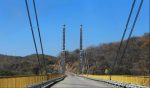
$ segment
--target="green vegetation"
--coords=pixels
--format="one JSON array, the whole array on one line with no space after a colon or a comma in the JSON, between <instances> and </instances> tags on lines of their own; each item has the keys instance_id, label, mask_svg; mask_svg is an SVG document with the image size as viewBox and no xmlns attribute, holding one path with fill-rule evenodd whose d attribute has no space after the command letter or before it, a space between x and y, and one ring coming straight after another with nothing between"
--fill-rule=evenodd
<instances>
[{"instance_id":1,"label":"green vegetation","mask_svg":"<svg viewBox=\"0 0 150 88\"><path fill-rule=\"evenodd\" d=\"M23 57L14 56L0 55L0 76L5 76L20 75L24 75L39 74L40 72L40 68L38 62L38 61L35 54L34 54L32 55L31 55ZM54 69L53 65L57 62L58 59L56 57L45 55L46 64L49 72L52 72L53 67ZM42 64L41 68L42 66L43 67L43 60L41 54L40 56L40 61ZM44 69L42 68L41 71L42 69L42 73L44 73Z\"/></svg>"},{"instance_id":2,"label":"green vegetation","mask_svg":"<svg viewBox=\"0 0 150 88\"><path fill-rule=\"evenodd\" d=\"M13 71L5 70L0 70L0 76L12 76L16 74L12 72Z\"/></svg>"}]
</instances>

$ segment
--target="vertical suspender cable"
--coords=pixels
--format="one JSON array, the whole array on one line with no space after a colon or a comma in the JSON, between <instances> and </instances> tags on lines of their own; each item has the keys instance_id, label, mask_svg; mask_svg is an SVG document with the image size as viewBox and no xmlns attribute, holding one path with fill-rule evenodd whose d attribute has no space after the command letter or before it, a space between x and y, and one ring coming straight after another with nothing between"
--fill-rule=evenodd
<instances>
[{"instance_id":1,"label":"vertical suspender cable","mask_svg":"<svg viewBox=\"0 0 150 88\"><path fill-rule=\"evenodd\" d=\"M36 7L35 0L33 0L34 11L35 13L36 20L38 31L40 42L42 53L42 54L44 65L45 71L47 75L46 61L45 63L45 60L44 53L42 41L40 30L38 18Z\"/></svg>"},{"instance_id":2,"label":"vertical suspender cable","mask_svg":"<svg viewBox=\"0 0 150 88\"><path fill-rule=\"evenodd\" d=\"M38 51L35 38L34 33L34 32L33 28L30 14L28 6L28 4L27 0L25 0L27 12L28 13L28 17L31 29L33 40L35 48L36 54L38 61L39 65L39 69L41 66L41 64L39 58ZM42 74L41 69L40 70L41 75Z\"/></svg>"},{"instance_id":3,"label":"vertical suspender cable","mask_svg":"<svg viewBox=\"0 0 150 88\"><path fill-rule=\"evenodd\" d=\"M122 59L123 59L126 52L126 50L128 46L130 39L134 29L136 23L141 9L142 8L143 0L141 0L140 5L138 9L138 11L135 18L130 32L129 36L127 40L127 42L124 49L122 50L124 50L119 62L119 66L121 61L122 63Z\"/></svg>"},{"instance_id":4,"label":"vertical suspender cable","mask_svg":"<svg viewBox=\"0 0 150 88\"><path fill-rule=\"evenodd\" d=\"M117 61L120 51L121 47L123 43L123 40L125 36L127 30L131 17L135 4L136 0L134 0L131 7L129 15L127 21L124 32L123 31L123 35L118 49L117 52L115 59L115 60L112 67L112 71L114 71L115 67L116 63L117 65Z\"/></svg>"}]
</instances>

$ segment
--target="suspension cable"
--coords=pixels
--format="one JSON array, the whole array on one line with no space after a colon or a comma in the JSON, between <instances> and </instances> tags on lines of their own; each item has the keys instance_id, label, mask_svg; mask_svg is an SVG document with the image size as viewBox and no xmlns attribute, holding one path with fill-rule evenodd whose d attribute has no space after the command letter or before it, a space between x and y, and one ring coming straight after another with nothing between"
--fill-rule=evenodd
<instances>
[{"instance_id":1,"label":"suspension cable","mask_svg":"<svg viewBox=\"0 0 150 88\"><path fill-rule=\"evenodd\" d=\"M43 61L44 62L44 66L46 74L47 74L46 62L45 61L44 53L42 41L40 30L40 28L38 18L36 7L35 0L33 0L34 12L35 12L36 22L38 30L38 33L40 41L41 48Z\"/></svg>"},{"instance_id":2,"label":"suspension cable","mask_svg":"<svg viewBox=\"0 0 150 88\"><path fill-rule=\"evenodd\" d=\"M150 24L149 26L149 35L148 33L149 39L149 57L148 62L150 61ZM150 69L149 69L148 76L150 76ZM149 10L150 10L150 0L149 2ZM148 67L149 67L150 67L150 65L149 63L148 63ZM150 78L149 79L149 86L150 84ZM149 24L150 22L150 17L149 18ZM150 11L149 11L149 15L150 15Z\"/></svg>"},{"instance_id":3,"label":"suspension cable","mask_svg":"<svg viewBox=\"0 0 150 88\"><path fill-rule=\"evenodd\" d=\"M34 45L36 53L36 55L38 60L40 71L41 75L42 74L41 69L41 67L40 69L41 65L38 52L37 46L34 34L34 32L31 19L30 13L27 0L25 0L27 12L29 21L32 34Z\"/></svg>"},{"instance_id":4,"label":"suspension cable","mask_svg":"<svg viewBox=\"0 0 150 88\"><path fill-rule=\"evenodd\" d=\"M138 13L137 11L136 16L133 23L129 36L127 40L127 42L123 50L123 53L120 59L118 67L119 66L120 66L121 61L122 63L122 59L123 59L126 52L126 50L128 47L129 42L134 29L136 23L141 9L142 8L143 0L141 0L140 5L138 8Z\"/></svg>"},{"instance_id":5,"label":"suspension cable","mask_svg":"<svg viewBox=\"0 0 150 88\"><path fill-rule=\"evenodd\" d=\"M123 35L118 49L117 52L114 63L113 64L112 71L114 71L115 67L116 63L117 65L117 61L120 51L121 47L123 43L124 38L128 27L131 17L131 15L132 15L135 4L136 0L134 0L131 7L129 15L127 21L124 32L123 31Z\"/></svg>"}]
</instances>

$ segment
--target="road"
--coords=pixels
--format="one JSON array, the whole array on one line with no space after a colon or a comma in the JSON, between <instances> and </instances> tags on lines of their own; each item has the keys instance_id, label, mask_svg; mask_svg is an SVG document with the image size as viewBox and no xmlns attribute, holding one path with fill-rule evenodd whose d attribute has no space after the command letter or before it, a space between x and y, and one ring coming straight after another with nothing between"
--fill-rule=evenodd
<instances>
[{"instance_id":1,"label":"road","mask_svg":"<svg viewBox=\"0 0 150 88\"><path fill-rule=\"evenodd\" d=\"M68 75L64 80L58 83L51 87L52 88L117 88L112 86L111 86L107 84L96 81L95 81L88 79L76 76L70 75Z\"/></svg>"}]
</instances>

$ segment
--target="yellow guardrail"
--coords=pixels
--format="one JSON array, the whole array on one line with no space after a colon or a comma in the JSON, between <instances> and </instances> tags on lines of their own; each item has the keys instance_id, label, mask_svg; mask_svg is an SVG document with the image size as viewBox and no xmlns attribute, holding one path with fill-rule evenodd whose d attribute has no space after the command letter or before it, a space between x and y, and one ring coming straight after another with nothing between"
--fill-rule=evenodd
<instances>
[{"instance_id":1,"label":"yellow guardrail","mask_svg":"<svg viewBox=\"0 0 150 88\"><path fill-rule=\"evenodd\" d=\"M124 75L110 75L112 76L108 75L82 75L82 76L90 78L97 79L110 80L111 77L111 80L121 82L133 84L145 86L150 86L150 76L138 76Z\"/></svg>"},{"instance_id":2,"label":"yellow guardrail","mask_svg":"<svg viewBox=\"0 0 150 88\"><path fill-rule=\"evenodd\" d=\"M63 76L60 74L49 74L47 75L38 75L24 76L10 76L0 77L0 88L25 88L30 85L40 83L47 80L59 77Z\"/></svg>"}]
</instances>

